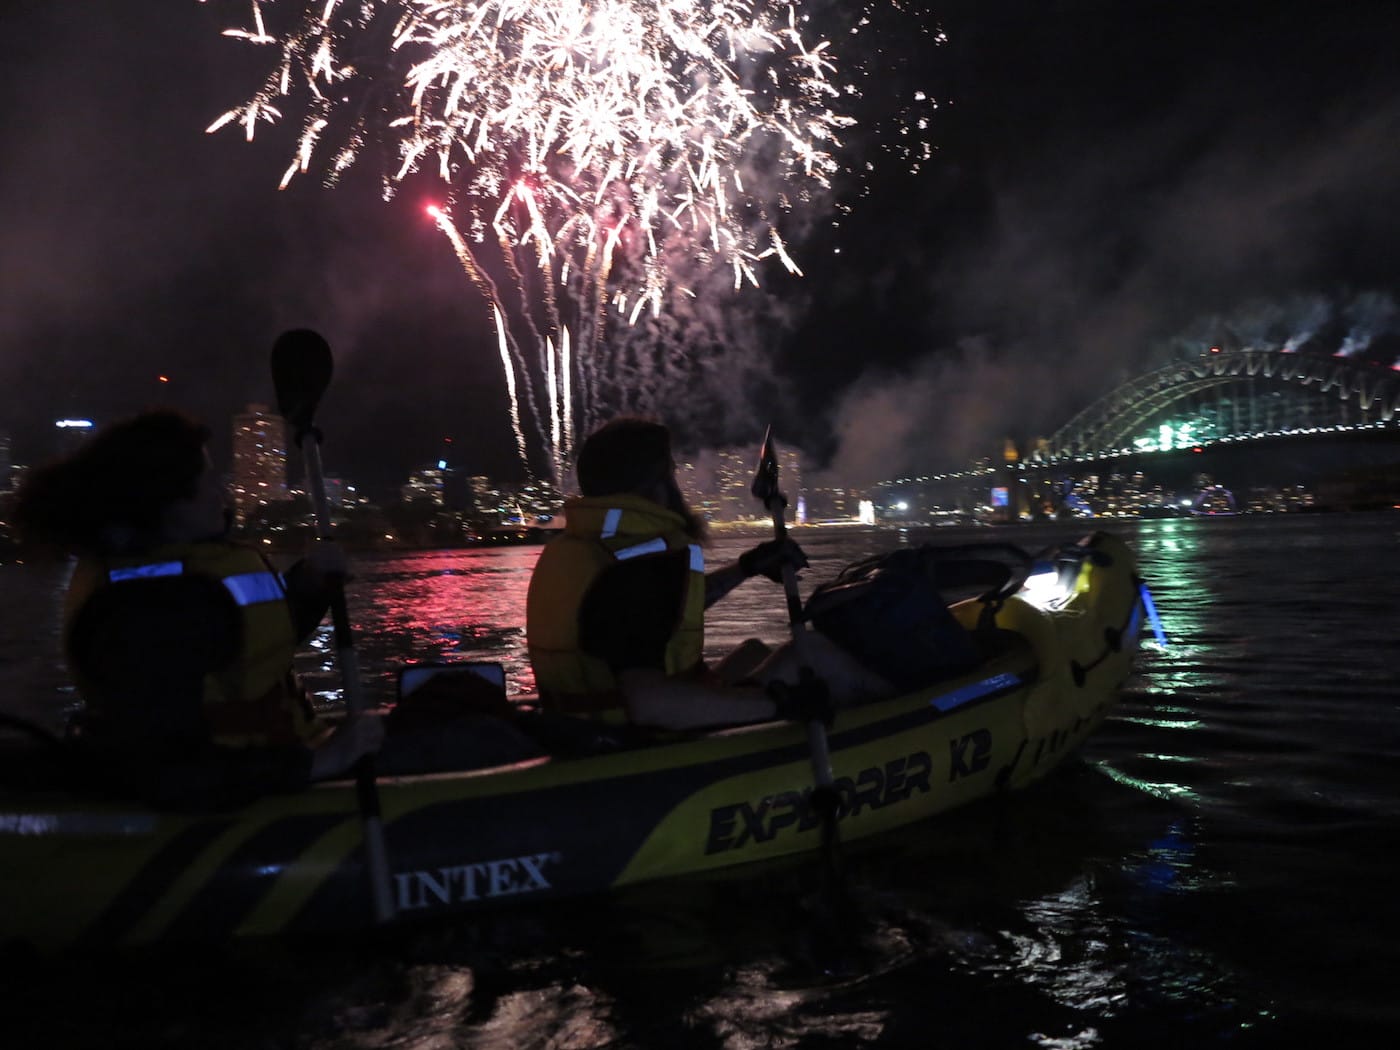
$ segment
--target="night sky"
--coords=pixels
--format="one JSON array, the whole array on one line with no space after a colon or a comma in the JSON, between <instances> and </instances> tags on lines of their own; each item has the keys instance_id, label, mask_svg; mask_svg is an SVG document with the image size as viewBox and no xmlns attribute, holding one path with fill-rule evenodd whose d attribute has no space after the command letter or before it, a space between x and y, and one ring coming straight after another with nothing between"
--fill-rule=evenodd
<instances>
[{"instance_id":1,"label":"night sky","mask_svg":"<svg viewBox=\"0 0 1400 1050\"><path fill-rule=\"evenodd\" d=\"M843 81L861 88L834 197L801 216L808 236L791 247L806 277L764 272L764 289L710 305L746 318L706 384L677 392L673 415L684 440L757 442L765 424L851 482L955 465L999 449L1002 437L1048 433L1096 396L1164 359L1221 338L1268 343L1310 330L1314 349L1337 349L1349 335L1371 360L1394 361L1400 327L1400 63L1394 61L1400 5L1376 2L1323 3L1120 0L871 3L862 32L850 35L855 2L807 4L830 37ZM206 136L203 128L254 88L267 56L218 35L245 14L243 3L92 4L66 0L6 0L0 35L0 201L0 420L21 463L46 457L56 416L115 417L152 403L177 403L222 429L244 403L273 399L266 362L273 338L286 327L317 327L335 347L338 373L321 411L326 468L382 490L442 452L470 473L519 474L505 410L504 382L482 305L412 191L384 204L368 167L331 191L308 178L276 191L289 150L275 131L246 144L237 129ZM905 154L925 140L933 152L914 172ZM915 105L917 90L939 105Z\"/></svg>"}]
</instances>

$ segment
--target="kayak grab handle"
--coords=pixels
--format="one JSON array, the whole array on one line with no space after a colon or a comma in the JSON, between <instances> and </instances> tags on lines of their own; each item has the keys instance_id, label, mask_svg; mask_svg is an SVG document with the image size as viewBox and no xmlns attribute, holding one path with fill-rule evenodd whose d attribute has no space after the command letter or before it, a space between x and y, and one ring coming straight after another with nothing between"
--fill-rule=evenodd
<instances>
[{"instance_id":1,"label":"kayak grab handle","mask_svg":"<svg viewBox=\"0 0 1400 1050\"><path fill-rule=\"evenodd\" d=\"M1165 650L1168 646L1168 639L1146 582L1139 580L1139 586L1140 600L1154 633L1158 645Z\"/></svg>"}]
</instances>

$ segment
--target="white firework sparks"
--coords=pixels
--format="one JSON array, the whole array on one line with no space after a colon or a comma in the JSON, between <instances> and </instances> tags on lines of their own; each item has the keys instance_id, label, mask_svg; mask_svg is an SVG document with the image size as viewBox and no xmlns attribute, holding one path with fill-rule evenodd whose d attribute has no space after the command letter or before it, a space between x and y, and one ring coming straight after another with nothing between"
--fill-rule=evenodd
<instances>
[{"instance_id":1,"label":"white firework sparks","mask_svg":"<svg viewBox=\"0 0 1400 1050\"><path fill-rule=\"evenodd\" d=\"M608 368L603 332L609 306L624 320L659 310L676 289L674 258L732 270L734 287L757 282L760 261L772 257L799 273L779 233L769 200L774 183L827 187L840 130L852 122L830 107L837 97L827 43L809 40L798 0L317 0L313 4L251 0L251 24L228 34L278 51L275 66L253 97L216 120L208 130L238 123L251 139L260 121L277 122L289 101L304 107L298 146L281 184L315 171L330 185L376 143L385 150L382 187L387 198L411 175L433 174L444 184L445 201L432 212L474 285L492 305L516 421L516 378L556 479L574 444L575 397L584 427L597 421L599 381ZM548 412L538 412L534 390L543 378Z\"/></svg>"}]
</instances>

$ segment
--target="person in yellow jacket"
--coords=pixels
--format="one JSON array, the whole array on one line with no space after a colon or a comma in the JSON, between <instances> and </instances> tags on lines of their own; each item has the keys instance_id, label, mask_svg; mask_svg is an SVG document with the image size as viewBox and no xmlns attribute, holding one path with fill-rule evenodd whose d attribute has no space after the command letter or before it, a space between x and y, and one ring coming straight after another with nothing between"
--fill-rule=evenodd
<instances>
[{"instance_id":1,"label":"person in yellow jacket","mask_svg":"<svg viewBox=\"0 0 1400 1050\"><path fill-rule=\"evenodd\" d=\"M207 452L208 431L202 424L174 411L156 409L102 429L73 455L31 472L17 498L16 519L25 540L78 556L64 607L65 654L85 704L78 736L112 788L165 804L229 804L266 791L290 790L343 773L382 742L383 728L375 717L350 718L333 728L314 715L291 672L296 647L323 619L329 599L327 574L344 571L344 555L335 544L318 544L290 572L281 575L256 551L226 538L231 518L227 497Z\"/></svg>"},{"instance_id":2,"label":"person in yellow jacket","mask_svg":"<svg viewBox=\"0 0 1400 1050\"><path fill-rule=\"evenodd\" d=\"M789 647L772 650L752 640L710 668L704 663L704 611L755 574L780 582L783 566L807 567L805 553L790 539L762 542L731 564L706 572L703 555L706 533L703 521L687 506L677 481L667 427L639 417L620 417L592 432L580 448L576 470L581 496L565 503L565 530L544 548L532 574L527 600L527 645L543 708L557 712L660 729L677 730L802 716L815 698L798 690L798 667ZM808 655L821 682L837 684L838 699L874 693L889 686L817 636Z\"/></svg>"}]
</instances>

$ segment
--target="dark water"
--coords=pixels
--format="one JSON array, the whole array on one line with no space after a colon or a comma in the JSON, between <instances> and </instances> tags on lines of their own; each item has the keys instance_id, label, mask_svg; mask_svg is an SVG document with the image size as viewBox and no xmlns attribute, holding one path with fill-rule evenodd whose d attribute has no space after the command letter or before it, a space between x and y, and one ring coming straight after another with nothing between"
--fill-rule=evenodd
<instances>
[{"instance_id":1,"label":"dark water","mask_svg":"<svg viewBox=\"0 0 1400 1050\"><path fill-rule=\"evenodd\" d=\"M1399 1034L1396 857L1400 852L1400 696L1395 667L1400 514L1177 520L1108 525L1136 547L1172 640L1166 653L1147 647L1118 712L1064 771L1032 791L923 825L848 857L857 932L838 944L813 934L816 873L805 862L389 936L373 942L257 945L12 965L0 987L3 1046L414 1047L1267 1047L1393 1044ZM373 691L391 690L393 658L475 653L504 660L519 691L530 687L521 652L524 591L534 548L362 559L350 598ZM6 604L0 658L6 710L56 719L68 700L54 653L53 618L63 571L52 567L0 566ZM710 641L716 652L751 633L779 641L785 633L781 592L757 580L714 609ZM829 530L799 536L813 561L808 587L858 555L926 536ZM933 531L932 539L1009 538L1030 548L1076 535L1074 525ZM333 690L323 653L307 652L302 670ZM743 549L740 541L720 539L712 558Z\"/></svg>"}]
</instances>

